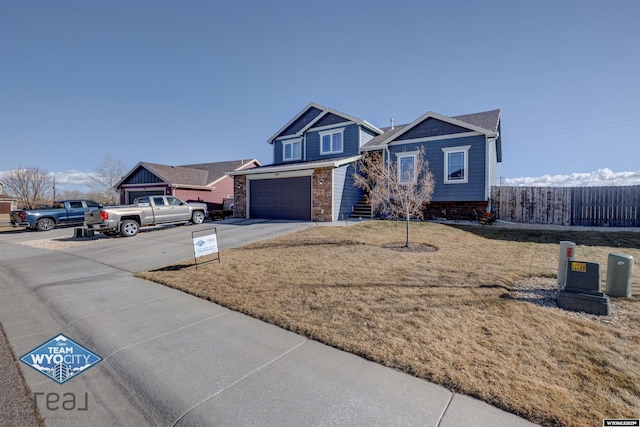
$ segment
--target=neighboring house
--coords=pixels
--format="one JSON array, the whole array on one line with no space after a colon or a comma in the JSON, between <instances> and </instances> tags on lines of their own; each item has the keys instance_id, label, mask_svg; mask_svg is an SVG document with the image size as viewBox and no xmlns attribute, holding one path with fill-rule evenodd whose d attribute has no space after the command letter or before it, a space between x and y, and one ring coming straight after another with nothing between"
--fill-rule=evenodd
<instances>
[{"instance_id":1,"label":"neighboring house","mask_svg":"<svg viewBox=\"0 0 640 427\"><path fill-rule=\"evenodd\" d=\"M231 171L241 171L259 166L261 164L255 159L176 166L172 166L143 162L139 163L116 184L116 188L120 191L120 203L125 204L131 204L136 197L155 195L173 195L185 201L199 201L207 203L210 210L222 210L223 199L234 196L233 179L225 174Z\"/></svg>"},{"instance_id":2,"label":"neighboring house","mask_svg":"<svg viewBox=\"0 0 640 427\"><path fill-rule=\"evenodd\" d=\"M4 194L4 184L0 182L0 214L8 214L12 210L17 210L17 199L13 197Z\"/></svg>"},{"instance_id":3,"label":"neighboring house","mask_svg":"<svg viewBox=\"0 0 640 427\"><path fill-rule=\"evenodd\" d=\"M17 199L8 195L0 194L0 214L6 214L10 213L11 210L17 210Z\"/></svg>"},{"instance_id":4,"label":"neighboring house","mask_svg":"<svg viewBox=\"0 0 640 427\"><path fill-rule=\"evenodd\" d=\"M427 216L467 217L473 214L473 209L487 209L491 185L495 184L497 173L497 163L501 161L500 110L454 117L449 117L430 112L405 125L379 128L363 120L312 102L268 139L273 148L273 164L253 169L228 173L235 178L235 196L234 216L244 218L273 218L324 221L334 221L349 217L364 193L353 185L353 177L360 154L372 151L382 151L385 161L397 162L403 168L412 167L416 162L406 161L415 155L421 146L425 148L425 157L435 178L436 187L431 204L425 207Z\"/></svg>"}]
</instances>

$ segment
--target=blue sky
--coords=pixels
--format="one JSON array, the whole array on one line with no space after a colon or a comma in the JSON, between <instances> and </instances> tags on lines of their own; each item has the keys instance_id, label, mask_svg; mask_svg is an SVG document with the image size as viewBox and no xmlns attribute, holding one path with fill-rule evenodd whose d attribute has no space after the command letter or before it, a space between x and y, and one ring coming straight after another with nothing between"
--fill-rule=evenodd
<instances>
[{"instance_id":1,"label":"blue sky","mask_svg":"<svg viewBox=\"0 0 640 427\"><path fill-rule=\"evenodd\" d=\"M640 2L636 0L596 1L445 1L275 0L271 1L155 0L0 0L0 172L23 166L36 166L63 177L92 172L108 152L129 168L142 161L176 165L248 158L270 164L272 151L265 140L310 102L322 104L385 127L392 116L396 124L408 123L429 110L451 116L502 108L503 156L498 175L512 180L609 172L615 177L624 172L640 185Z\"/></svg>"}]
</instances>

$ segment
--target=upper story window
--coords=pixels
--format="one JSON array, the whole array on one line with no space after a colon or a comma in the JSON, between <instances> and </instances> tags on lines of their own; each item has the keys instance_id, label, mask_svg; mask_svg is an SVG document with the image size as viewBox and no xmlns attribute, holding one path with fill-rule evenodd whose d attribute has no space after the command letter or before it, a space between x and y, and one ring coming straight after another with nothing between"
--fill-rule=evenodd
<instances>
[{"instance_id":1,"label":"upper story window","mask_svg":"<svg viewBox=\"0 0 640 427\"><path fill-rule=\"evenodd\" d=\"M283 161L299 160L302 158L301 153L301 139L295 139L297 140L283 141Z\"/></svg>"},{"instance_id":2,"label":"upper story window","mask_svg":"<svg viewBox=\"0 0 640 427\"><path fill-rule=\"evenodd\" d=\"M411 184L415 182L416 174L416 166L417 152L406 152L397 154L398 183L403 184Z\"/></svg>"},{"instance_id":3,"label":"upper story window","mask_svg":"<svg viewBox=\"0 0 640 427\"><path fill-rule=\"evenodd\" d=\"M318 133L320 136L320 154L323 155L328 154L341 153L344 151L343 144L343 138L344 128L339 129L335 129Z\"/></svg>"},{"instance_id":4,"label":"upper story window","mask_svg":"<svg viewBox=\"0 0 640 427\"><path fill-rule=\"evenodd\" d=\"M468 152L471 146L465 146L442 148L445 156L444 161L444 184L464 183L468 183Z\"/></svg>"}]
</instances>

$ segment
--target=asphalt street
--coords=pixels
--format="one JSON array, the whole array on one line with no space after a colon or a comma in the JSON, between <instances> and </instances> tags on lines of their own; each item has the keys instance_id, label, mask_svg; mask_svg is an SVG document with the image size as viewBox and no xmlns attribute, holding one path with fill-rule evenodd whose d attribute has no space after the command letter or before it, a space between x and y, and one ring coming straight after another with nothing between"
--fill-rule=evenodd
<instances>
[{"instance_id":1,"label":"asphalt street","mask_svg":"<svg viewBox=\"0 0 640 427\"><path fill-rule=\"evenodd\" d=\"M37 406L47 426L89 425L236 426L306 425L526 426L527 421L471 398L354 356L162 285L133 277L133 273L193 258L192 232L216 228L221 250L316 226L306 222L232 220L191 226L162 228L143 232L132 238L97 239L86 245L50 250L24 245L25 241L71 237L73 229L57 229L46 233L28 232L0 234L0 320L17 359L61 333L103 358L101 362L61 385L23 363L18 363L32 392L38 394Z\"/></svg>"}]
</instances>

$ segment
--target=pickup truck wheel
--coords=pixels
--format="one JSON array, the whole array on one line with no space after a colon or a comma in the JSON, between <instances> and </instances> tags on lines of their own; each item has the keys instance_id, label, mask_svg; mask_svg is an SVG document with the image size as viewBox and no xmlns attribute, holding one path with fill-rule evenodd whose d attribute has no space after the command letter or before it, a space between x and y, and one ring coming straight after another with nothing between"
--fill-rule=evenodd
<instances>
[{"instance_id":1,"label":"pickup truck wheel","mask_svg":"<svg viewBox=\"0 0 640 427\"><path fill-rule=\"evenodd\" d=\"M38 231L48 231L54 228L55 226L55 222L50 218L40 218L36 223L36 227Z\"/></svg>"},{"instance_id":2,"label":"pickup truck wheel","mask_svg":"<svg viewBox=\"0 0 640 427\"><path fill-rule=\"evenodd\" d=\"M123 221L120 228L120 232L121 236L126 237L131 237L135 236L138 232L140 227L138 223L136 221L132 220L126 220L124 221Z\"/></svg>"},{"instance_id":3,"label":"pickup truck wheel","mask_svg":"<svg viewBox=\"0 0 640 427\"><path fill-rule=\"evenodd\" d=\"M191 220L193 224L200 224L204 222L205 218L205 216L203 212L201 211L196 211L192 213L192 218Z\"/></svg>"}]
</instances>

